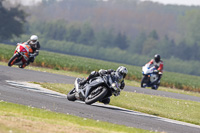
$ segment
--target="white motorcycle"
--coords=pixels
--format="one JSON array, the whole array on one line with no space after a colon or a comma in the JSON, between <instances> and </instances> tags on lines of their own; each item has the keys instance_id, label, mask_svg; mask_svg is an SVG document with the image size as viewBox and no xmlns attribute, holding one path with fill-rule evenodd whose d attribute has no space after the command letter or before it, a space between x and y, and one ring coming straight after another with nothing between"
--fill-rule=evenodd
<instances>
[{"instance_id":1,"label":"white motorcycle","mask_svg":"<svg viewBox=\"0 0 200 133\"><path fill-rule=\"evenodd\" d=\"M154 71L157 71L156 67L151 64L146 64L146 65L142 67L142 72L143 76L141 82L141 86L142 88L151 87L153 89L157 90L159 86L159 82L158 84L153 84L158 78L158 73Z\"/></svg>"}]
</instances>

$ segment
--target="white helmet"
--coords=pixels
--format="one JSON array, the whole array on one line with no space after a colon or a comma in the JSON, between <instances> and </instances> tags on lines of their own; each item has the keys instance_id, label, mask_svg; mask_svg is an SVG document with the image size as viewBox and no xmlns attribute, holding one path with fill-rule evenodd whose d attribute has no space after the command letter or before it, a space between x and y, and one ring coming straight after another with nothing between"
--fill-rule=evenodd
<instances>
[{"instance_id":1,"label":"white helmet","mask_svg":"<svg viewBox=\"0 0 200 133\"><path fill-rule=\"evenodd\" d=\"M118 67L116 71L120 73L123 77L124 78L125 78L128 72L127 68L123 66L119 66L121 67Z\"/></svg>"},{"instance_id":2,"label":"white helmet","mask_svg":"<svg viewBox=\"0 0 200 133\"><path fill-rule=\"evenodd\" d=\"M32 35L30 38L30 44L34 44L33 45L37 44L38 40L38 36L36 35Z\"/></svg>"}]
</instances>

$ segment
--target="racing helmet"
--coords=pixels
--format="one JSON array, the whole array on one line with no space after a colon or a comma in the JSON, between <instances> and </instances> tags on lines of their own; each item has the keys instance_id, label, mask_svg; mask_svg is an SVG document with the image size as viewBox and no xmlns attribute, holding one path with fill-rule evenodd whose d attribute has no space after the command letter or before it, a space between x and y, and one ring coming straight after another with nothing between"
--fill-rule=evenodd
<instances>
[{"instance_id":1,"label":"racing helmet","mask_svg":"<svg viewBox=\"0 0 200 133\"><path fill-rule=\"evenodd\" d=\"M121 76L122 74L123 78L125 78L128 72L127 68L123 66L121 66L117 68L116 72L118 72Z\"/></svg>"},{"instance_id":2,"label":"racing helmet","mask_svg":"<svg viewBox=\"0 0 200 133\"><path fill-rule=\"evenodd\" d=\"M36 45L38 41L38 36L36 35L32 35L30 38L30 43L31 47L36 47Z\"/></svg>"},{"instance_id":3,"label":"racing helmet","mask_svg":"<svg viewBox=\"0 0 200 133\"><path fill-rule=\"evenodd\" d=\"M160 58L161 58L159 54L156 54L154 57L154 59L156 63L160 62Z\"/></svg>"}]
</instances>

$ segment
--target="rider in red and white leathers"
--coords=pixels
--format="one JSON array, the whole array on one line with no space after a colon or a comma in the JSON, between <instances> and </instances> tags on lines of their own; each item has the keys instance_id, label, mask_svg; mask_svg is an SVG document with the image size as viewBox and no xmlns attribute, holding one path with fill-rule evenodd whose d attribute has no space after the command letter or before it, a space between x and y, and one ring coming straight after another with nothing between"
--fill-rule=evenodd
<instances>
[{"instance_id":1,"label":"rider in red and white leathers","mask_svg":"<svg viewBox=\"0 0 200 133\"><path fill-rule=\"evenodd\" d=\"M155 82L151 83L154 85L158 84L159 85L160 84L160 80L162 76L163 72L163 66L164 68L163 61L161 59L160 55L158 54L157 53L154 57L154 59L153 59L149 62L146 64L153 64L157 70L153 71L158 74L158 78Z\"/></svg>"},{"instance_id":2,"label":"rider in red and white leathers","mask_svg":"<svg viewBox=\"0 0 200 133\"><path fill-rule=\"evenodd\" d=\"M30 45L31 49L32 47L33 53L29 53L30 58L29 58L27 62L22 65L20 65L20 68L24 68L24 67L29 65L31 61L33 63L36 56L38 56L40 48L40 44L38 40L38 36L36 35L32 35L29 40L23 43L23 44L28 45Z\"/></svg>"}]
</instances>

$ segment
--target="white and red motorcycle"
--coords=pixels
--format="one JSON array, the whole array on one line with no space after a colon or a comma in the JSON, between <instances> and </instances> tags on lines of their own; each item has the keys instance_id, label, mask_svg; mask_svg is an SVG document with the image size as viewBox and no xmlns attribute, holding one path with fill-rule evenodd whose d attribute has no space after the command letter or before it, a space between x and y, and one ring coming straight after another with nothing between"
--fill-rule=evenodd
<instances>
[{"instance_id":1,"label":"white and red motorcycle","mask_svg":"<svg viewBox=\"0 0 200 133\"><path fill-rule=\"evenodd\" d=\"M8 63L8 67L9 65L10 67L14 65L18 65L20 67L18 68L22 68L26 67L26 64L28 60L30 57L30 53L33 53L33 51L30 46L31 45L28 45L24 43L20 44L22 43L18 43L16 48L14 52L14 54L10 59Z\"/></svg>"}]
</instances>

